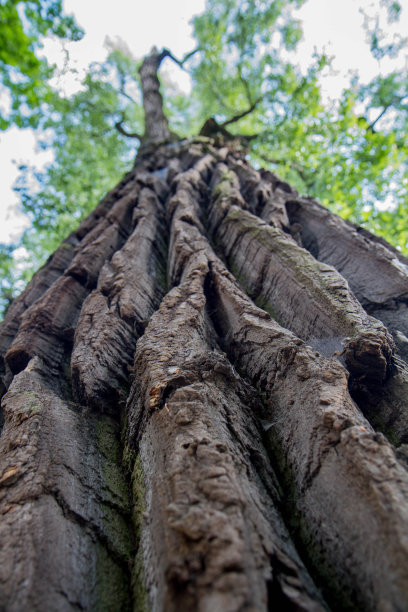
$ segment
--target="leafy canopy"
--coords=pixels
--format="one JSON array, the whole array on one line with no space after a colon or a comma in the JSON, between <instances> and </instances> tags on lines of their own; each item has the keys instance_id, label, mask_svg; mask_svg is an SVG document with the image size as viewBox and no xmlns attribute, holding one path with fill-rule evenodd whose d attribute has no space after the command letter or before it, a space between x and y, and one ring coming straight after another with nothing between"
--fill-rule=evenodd
<instances>
[{"instance_id":1,"label":"leafy canopy","mask_svg":"<svg viewBox=\"0 0 408 612\"><path fill-rule=\"evenodd\" d=\"M182 66L191 73L193 86L191 95L186 95L161 71L166 110L172 130L183 137L195 134L210 116L250 143L249 153L253 163L269 167L296 186L300 193L316 197L335 212L376 232L408 253L408 143L406 137L408 126L408 79L406 71L389 71L364 84L354 77L338 101L323 101L320 89L321 77L331 60L323 54L312 57L307 71L303 71L296 65L294 51L303 33L294 13L306 0L207 0L206 11L193 20L197 49ZM20 195L22 209L30 218L31 226L23 235L18 251L20 260L13 262L11 246L0 251L0 269L3 273L2 291L4 305L15 294L16 279L25 279L29 273L27 262L22 261L30 253L31 268L36 267L96 204L100 197L115 183L130 164L137 142L124 134L144 133L138 70L139 64L124 46L112 46L106 63L92 65L78 93L66 98L46 84L52 69L37 56L42 34L49 33L74 39L81 35L71 18L61 16L61 2L4 2L0 1L0 10L9 15L4 24L17 24L17 47L9 46L7 62L0 64L3 86L9 88L12 104L3 126L13 121L21 125L36 125L41 121L40 144L54 151L54 161L42 172L24 166L16 188ZM366 34L373 54L377 59L396 58L406 50L406 40L390 35L387 26L398 19L401 9L398 2L380 0L385 16L385 27L378 16L365 15ZM9 41L10 32L1 21L0 36Z\"/></svg>"},{"instance_id":2,"label":"leafy canopy","mask_svg":"<svg viewBox=\"0 0 408 612\"><path fill-rule=\"evenodd\" d=\"M251 140L251 159L256 164L267 165L297 187L300 192L314 197L337 213L376 232L408 253L408 91L408 71L394 70L363 85L355 77L337 102L323 102L320 90L320 76L331 60L324 55L313 57L306 74L300 71L289 52L294 49L301 36L299 23L290 14L290 7L301 5L303 1L265 3L259 0L208 0L206 13L194 20L195 33L202 53L194 71L195 91L205 113L214 115L221 121L252 107L251 112L234 125L234 131L257 136ZM406 47L407 40L395 35L390 41L385 27L381 26L379 14L373 17L366 14L366 31L374 58L397 57ZM382 0L381 4L386 11L386 25L397 20L401 11L400 3ZM385 210L378 209L378 203L383 203Z\"/></svg>"},{"instance_id":3,"label":"leafy canopy","mask_svg":"<svg viewBox=\"0 0 408 612\"><path fill-rule=\"evenodd\" d=\"M19 244L17 265L13 267L10 257L10 247L3 248L3 264L0 258L0 267L3 271L3 287L6 295L10 295L18 279L18 290L22 287L28 276L33 273L68 234L75 229L82 218L90 213L102 196L116 184L129 167L135 154L135 147L115 129L115 123L124 117L127 123L142 130L142 109L139 101L133 99L131 93L136 87L134 80L137 69L136 63L116 48L109 56L105 64L93 64L82 83L82 89L67 99L54 92L52 99L52 112L44 121L39 144L43 149L52 148L54 159L45 170L39 171L29 166L20 166L20 174L15 189L19 193L21 209L30 219L30 226L23 234Z\"/></svg>"},{"instance_id":4,"label":"leafy canopy","mask_svg":"<svg viewBox=\"0 0 408 612\"><path fill-rule=\"evenodd\" d=\"M84 33L75 23L73 18L62 13L62 0L0 0L0 91L3 97L8 94L7 108L0 110L0 131L14 123L20 127L37 126L44 112L43 104L49 102L51 92L47 83L53 72L53 67L48 65L47 61L38 55L43 37L53 35L62 39L79 40Z\"/></svg>"}]
</instances>

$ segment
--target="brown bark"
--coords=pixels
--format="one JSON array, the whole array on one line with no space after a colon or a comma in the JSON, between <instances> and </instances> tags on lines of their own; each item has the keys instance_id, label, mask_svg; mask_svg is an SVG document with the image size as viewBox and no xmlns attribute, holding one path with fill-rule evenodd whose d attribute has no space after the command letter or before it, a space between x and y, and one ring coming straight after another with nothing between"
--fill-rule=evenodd
<instances>
[{"instance_id":1,"label":"brown bark","mask_svg":"<svg viewBox=\"0 0 408 612\"><path fill-rule=\"evenodd\" d=\"M408 284L402 256L297 194L271 174L255 172L234 147L215 147L210 139L159 146L152 154L138 157L134 169L54 255L6 315L2 336L5 425L1 436L0 509L2 515L0 599L2 610L68 610L189 609L206 610L329 609L402 610L408 605L408 476L406 468L406 366L394 343L405 330L371 316L373 304L403 303Z\"/></svg>"},{"instance_id":2,"label":"brown bark","mask_svg":"<svg viewBox=\"0 0 408 612\"><path fill-rule=\"evenodd\" d=\"M5 315L0 342L1 374L5 423L0 439L0 610L16 612L23 610L197 610L201 612L256 610L355 610L402 611L408 607L407 342L408 271L405 258L381 240L339 219L266 171L253 170L236 144L219 136L169 143L171 136L163 110L156 70L166 53L153 53L141 66L146 119L146 137L133 169L52 256Z\"/></svg>"},{"instance_id":3,"label":"brown bark","mask_svg":"<svg viewBox=\"0 0 408 612\"><path fill-rule=\"evenodd\" d=\"M143 100L145 119L145 132L143 140L143 145L148 145L155 144L167 141L171 139L171 133L169 128L167 119L163 111L163 100L160 91L160 83L157 75L159 67L164 58L168 56L168 52L164 51L160 53L154 48L149 56L145 57L140 68L140 74L143 96Z\"/></svg>"}]
</instances>

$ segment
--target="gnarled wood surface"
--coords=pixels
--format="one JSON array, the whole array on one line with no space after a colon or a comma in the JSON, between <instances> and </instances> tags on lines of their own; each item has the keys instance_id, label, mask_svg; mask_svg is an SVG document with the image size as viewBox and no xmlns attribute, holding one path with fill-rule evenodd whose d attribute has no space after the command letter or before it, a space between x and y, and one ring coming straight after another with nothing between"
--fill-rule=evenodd
<instances>
[{"instance_id":1,"label":"gnarled wood surface","mask_svg":"<svg viewBox=\"0 0 408 612\"><path fill-rule=\"evenodd\" d=\"M238 149L201 138L161 145L137 158L134 168L54 254L6 314L0 343L4 425L0 440L0 608L6 610L197 610L201 612L255 610L357 610L400 611L408 609L408 408L407 323L408 269L404 258L385 243L334 216L312 200L304 199L270 172L253 170Z\"/></svg>"}]
</instances>

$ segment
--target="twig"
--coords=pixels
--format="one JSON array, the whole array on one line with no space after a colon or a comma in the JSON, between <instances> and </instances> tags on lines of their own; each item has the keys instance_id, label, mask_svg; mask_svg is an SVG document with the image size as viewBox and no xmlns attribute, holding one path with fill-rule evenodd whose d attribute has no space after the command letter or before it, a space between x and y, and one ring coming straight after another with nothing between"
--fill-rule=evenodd
<instances>
[{"instance_id":1,"label":"twig","mask_svg":"<svg viewBox=\"0 0 408 612\"><path fill-rule=\"evenodd\" d=\"M238 114L226 121L220 124L223 128L224 127L238 121L239 120L251 113L263 99L264 96L261 96L247 109Z\"/></svg>"},{"instance_id":2,"label":"twig","mask_svg":"<svg viewBox=\"0 0 408 612\"><path fill-rule=\"evenodd\" d=\"M125 118L123 114L122 115L122 119L115 123L115 127L119 133L127 137L132 138L137 138L141 142L142 138L139 134L135 132L131 133L127 132L123 127L123 122L124 124Z\"/></svg>"},{"instance_id":3,"label":"twig","mask_svg":"<svg viewBox=\"0 0 408 612\"><path fill-rule=\"evenodd\" d=\"M391 104L387 104L383 109L374 121L367 127L367 131L372 131L370 132L375 133L375 129L374 128L376 124L385 114L391 106Z\"/></svg>"},{"instance_id":4,"label":"twig","mask_svg":"<svg viewBox=\"0 0 408 612\"><path fill-rule=\"evenodd\" d=\"M189 59L196 53L200 50L200 47L198 47L192 51L188 53L180 60L175 57L170 51L170 50L166 48L161 52L159 56L160 58L160 63L164 58L168 57L173 61L181 68L184 70L187 70L184 66L185 62Z\"/></svg>"}]
</instances>

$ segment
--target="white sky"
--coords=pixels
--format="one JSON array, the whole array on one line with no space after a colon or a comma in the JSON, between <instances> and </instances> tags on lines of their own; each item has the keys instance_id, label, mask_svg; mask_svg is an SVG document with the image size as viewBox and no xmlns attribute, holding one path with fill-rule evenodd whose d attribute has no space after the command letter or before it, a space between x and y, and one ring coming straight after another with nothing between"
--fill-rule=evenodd
<instances>
[{"instance_id":1,"label":"white sky","mask_svg":"<svg viewBox=\"0 0 408 612\"><path fill-rule=\"evenodd\" d=\"M104 43L107 36L112 39L119 37L125 42L136 57L143 57L153 45L170 48L175 56L180 57L193 48L192 27L188 24L192 16L203 11L205 0L121 0L92 2L88 0L64 0L65 12L74 14L77 21L85 31L85 36L80 42L68 44L70 56L79 71L84 70L91 61L103 61L107 53ZM358 70L363 80L370 80L379 70L378 64L370 55L362 27L363 19L359 11L360 6L378 5L378 0L308 0L298 13L303 22L304 38L298 48L296 59L302 66L307 66L314 49L325 50L330 55L334 55L335 73L327 77L323 84L326 95L335 97L347 83L346 75L349 70ZM16 211L18 200L12 188L18 173L17 167L21 163L29 163L38 166L51 160L51 152L36 152L34 133L30 130L20 130L12 128L0 135L0 242L11 242L17 238L26 222L23 216ZM58 45L50 43L46 47L47 57L54 62L62 61ZM408 10L403 10L400 32L408 32ZM185 78L182 72L175 67L174 78Z\"/></svg>"}]
</instances>

